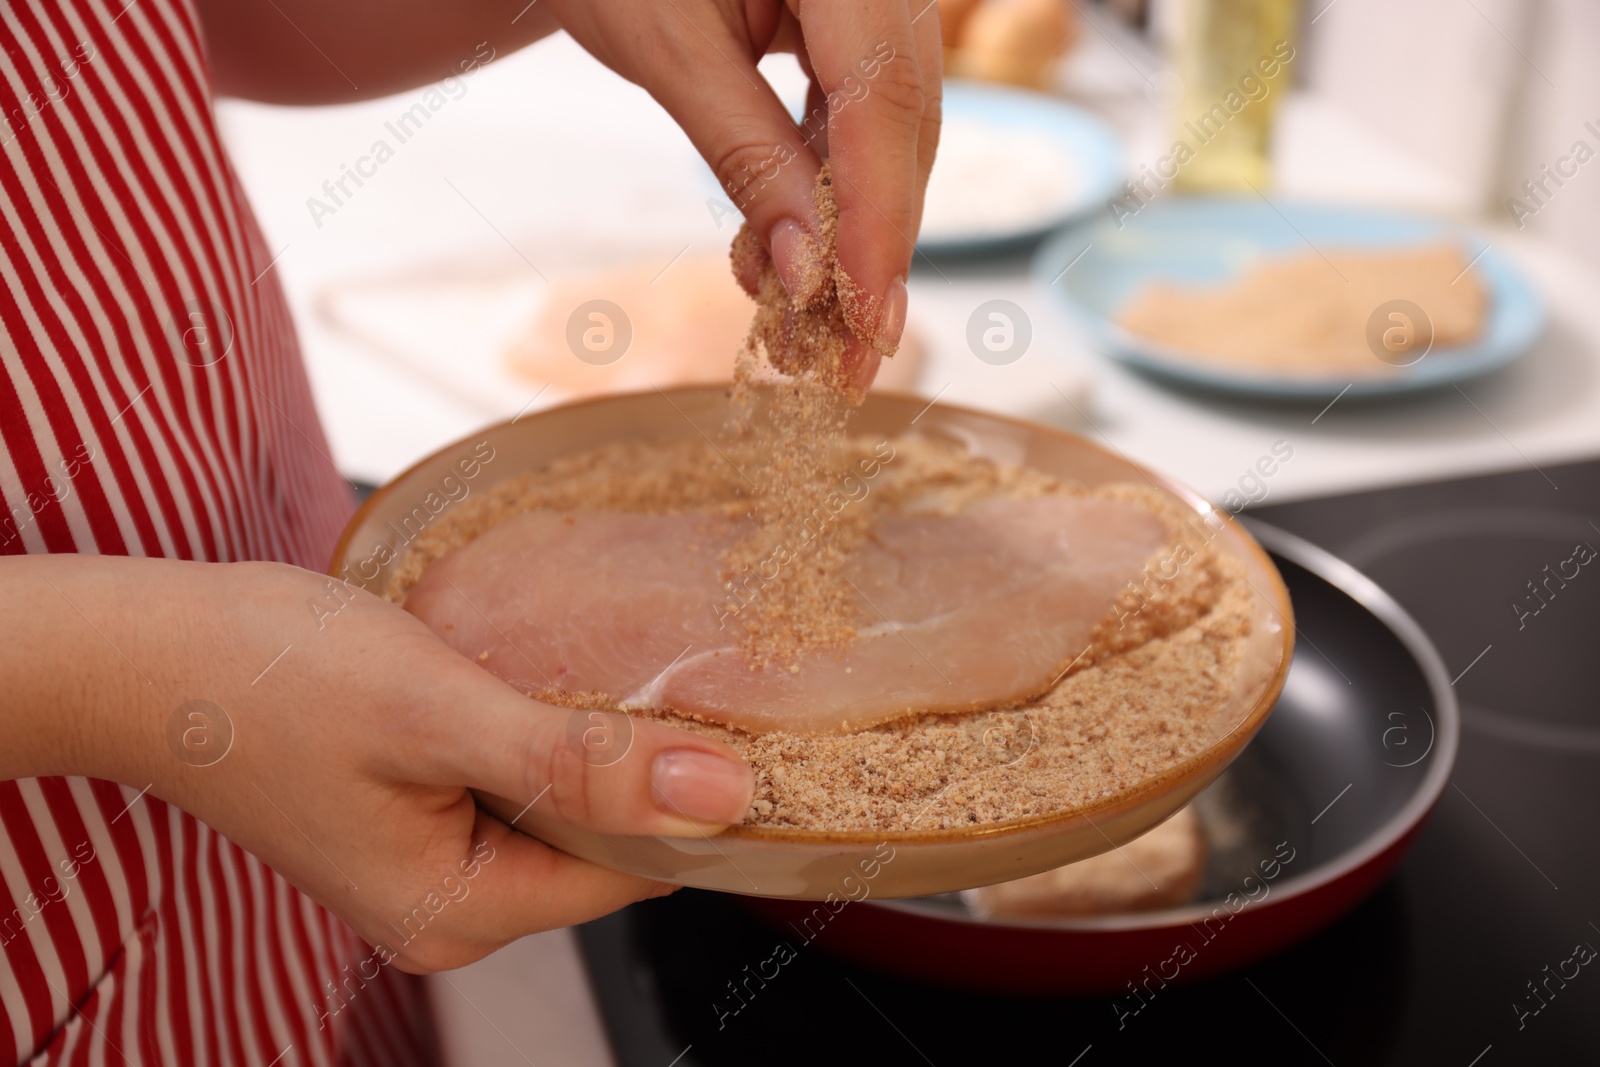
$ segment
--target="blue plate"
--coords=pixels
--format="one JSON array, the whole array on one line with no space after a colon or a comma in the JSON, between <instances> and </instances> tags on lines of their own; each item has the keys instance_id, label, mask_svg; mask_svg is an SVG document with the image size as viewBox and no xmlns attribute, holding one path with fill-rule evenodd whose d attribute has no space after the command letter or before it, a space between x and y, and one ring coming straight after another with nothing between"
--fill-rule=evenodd
<instances>
[{"instance_id":1,"label":"blue plate","mask_svg":"<svg viewBox=\"0 0 1600 1067\"><path fill-rule=\"evenodd\" d=\"M1263 200L1259 197L1175 197L1151 204L1119 224L1108 215L1081 223L1042 245L1033 262L1034 277L1066 305L1101 350L1130 365L1179 384L1256 397L1311 400L1347 395L1387 395L1422 390L1462 381L1505 366L1526 352L1540 334L1544 318L1542 301L1530 281L1502 255L1469 231L1419 216L1357 208ZM1117 326L1117 314L1138 289L1150 281L1221 282L1240 273L1263 255L1334 249L1404 247L1441 239L1458 241L1489 290L1490 307L1481 335L1470 344L1432 350L1416 363L1392 373L1352 378L1347 372L1320 377L1271 373L1255 367L1228 368L1208 358L1156 345Z\"/></svg>"},{"instance_id":2,"label":"blue plate","mask_svg":"<svg viewBox=\"0 0 1600 1067\"><path fill-rule=\"evenodd\" d=\"M1033 241L1093 209L1104 206L1118 191L1125 176L1124 151L1120 139L1105 122L1084 109L1043 93L952 79L944 85L943 118L977 121L992 129L1024 128L1051 137L1074 163L1075 174L1062 176L1075 190L1047 212L1003 230L988 228L963 235L954 233L918 241L917 250L926 255L966 255L994 251ZM1007 160L995 159L994 166L1004 169Z\"/></svg>"}]
</instances>

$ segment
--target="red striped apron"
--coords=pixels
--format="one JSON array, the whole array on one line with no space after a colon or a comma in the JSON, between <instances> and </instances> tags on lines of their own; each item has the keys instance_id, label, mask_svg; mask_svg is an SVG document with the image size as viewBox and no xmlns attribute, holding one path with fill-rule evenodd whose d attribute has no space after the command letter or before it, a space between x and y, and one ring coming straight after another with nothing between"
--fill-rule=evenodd
<instances>
[{"instance_id":1,"label":"red striped apron","mask_svg":"<svg viewBox=\"0 0 1600 1067\"><path fill-rule=\"evenodd\" d=\"M214 561L277 560L321 570L352 504L328 455L276 272L218 136L196 13L188 0L7 0L0 4L0 553L85 552ZM389 967L346 1003L332 992L371 951L344 925L247 853L187 814L128 787L82 778L41 778L0 784L0 1062L51 1064L406 1064L432 1061L434 1043L421 984Z\"/></svg>"}]
</instances>

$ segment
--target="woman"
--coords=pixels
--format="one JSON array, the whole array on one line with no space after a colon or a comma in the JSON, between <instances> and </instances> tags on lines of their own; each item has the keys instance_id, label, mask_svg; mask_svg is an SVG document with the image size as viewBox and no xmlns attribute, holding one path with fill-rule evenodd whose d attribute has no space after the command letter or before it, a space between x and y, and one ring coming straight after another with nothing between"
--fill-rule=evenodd
<instances>
[{"instance_id":1,"label":"woman","mask_svg":"<svg viewBox=\"0 0 1600 1067\"><path fill-rule=\"evenodd\" d=\"M213 92L290 104L358 99L429 82L485 43L500 54L562 28L617 72L647 88L678 120L770 247L782 276L794 277L821 153L833 160L843 269L873 298L851 312L862 382L903 325L906 273L938 130L939 44L936 12L892 0L589 0L358 3L323 0L13 0L0 7L0 268L7 293L0 303L0 664L7 690L0 708L0 1056L21 1063L408 1063L434 1059L425 1005L411 974L466 964L527 933L588 919L668 888L556 853L475 808L469 788L522 799L593 830L639 834L708 834L742 818L753 788L750 770L723 746L647 722L620 763L593 768L567 742L567 712L532 702L456 655L402 610L319 577L352 501L326 453L274 268L216 134ZM755 59L779 48L798 51L816 78L808 113L827 115L826 131L796 127L756 71ZM863 96L860 63L879 59Z\"/></svg>"}]
</instances>

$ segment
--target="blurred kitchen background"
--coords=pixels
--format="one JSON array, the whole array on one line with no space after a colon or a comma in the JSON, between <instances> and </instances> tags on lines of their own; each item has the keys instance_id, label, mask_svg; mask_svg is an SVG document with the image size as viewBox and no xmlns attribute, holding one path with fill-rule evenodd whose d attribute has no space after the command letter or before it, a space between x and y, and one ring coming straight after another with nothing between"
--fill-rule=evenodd
<instances>
[{"instance_id":1,"label":"blurred kitchen background","mask_svg":"<svg viewBox=\"0 0 1600 1067\"><path fill-rule=\"evenodd\" d=\"M1275 82L1269 164L1258 193L1271 207L1308 202L1410 211L1468 232L1530 282L1543 315L1542 332L1492 374L1388 399L1279 399L1185 386L1115 361L1067 311L1033 260L1039 240L965 242L960 232L916 260L909 318L919 363L900 385L927 397L1054 423L1097 437L1221 500L1274 441L1290 441L1294 454L1262 492L1271 503L1600 456L1600 160L1600 5L1585 0L1308 0L1283 7L1295 53ZM619 269L647 282L723 255L739 223L717 183L672 121L650 98L559 36L486 65L469 55L443 87L342 107L295 109L222 101L222 125L288 291L336 462L351 479L378 484L450 440L596 386L575 363L559 368L535 351L547 303ZM1003 23L949 52L955 70L1016 83L1082 110L1110 130L1123 177L1135 177L1170 150L1184 94L1181 58L1186 13L1203 0L983 0L1012 10L1012 38L1050 46L1007 61ZM570 932L544 934L435 983L452 1053L461 1064L611 1062ZM651 361L646 346L619 361L610 383L630 389L728 373L732 348ZM972 316L995 299L1020 308L1031 340L1013 360L984 359L968 340ZM797 113L806 87L792 56L772 56L761 68ZM984 196L981 132L958 175L975 186L941 193L957 206ZM1105 196L1054 222L1082 225L1109 219ZM975 53L999 47L998 62Z\"/></svg>"},{"instance_id":2,"label":"blurred kitchen background","mask_svg":"<svg viewBox=\"0 0 1600 1067\"><path fill-rule=\"evenodd\" d=\"M719 253L738 225L714 179L673 122L643 91L611 74L562 36L463 74L402 144L385 128L424 99L422 91L351 106L297 110L230 101L221 104L224 129L288 289L337 462L350 476L377 483L487 420L515 416L545 383L509 372L505 352L537 312L546 279L577 270ZM1542 350L1473 398L1529 458L1572 456L1600 444L1600 390L1592 366L1600 324L1593 298L1600 264L1600 163L1585 166L1518 227L1506 202L1583 139L1600 149L1600 73L1600 8L1580 0L1412 0L1308 0L1298 12L1291 90L1276 115L1270 197L1405 207L1469 223L1534 277L1550 311ZM1029 284L1026 255L986 262L916 261L911 326L928 350L915 387L926 395L1065 423L1080 418L1045 383L1052 378L1128 453L1219 496L1278 420L1271 411L1248 410L1244 427L1229 407L1151 384L1094 356L1058 309ZM1129 173L1156 161L1171 144L1176 96L1168 45L1181 4L1062 2L1073 43L1049 76L1052 89L1108 122L1120 136ZM1523 461L1448 389L1401 412L1335 408L1311 430L1338 442L1331 451L1308 450L1273 488L1282 496ZM1032 317L1031 349L1011 366L977 361L965 342L966 317L987 297L1012 299ZM307 203L335 204L322 187L358 164L382 138L395 152L329 213ZM805 86L792 57L772 56L762 67L797 112ZM1407 468L1382 473L1401 438L1414 448ZM702 358L720 368L731 355L710 351ZM1306 432L1297 412L1282 421Z\"/></svg>"}]
</instances>

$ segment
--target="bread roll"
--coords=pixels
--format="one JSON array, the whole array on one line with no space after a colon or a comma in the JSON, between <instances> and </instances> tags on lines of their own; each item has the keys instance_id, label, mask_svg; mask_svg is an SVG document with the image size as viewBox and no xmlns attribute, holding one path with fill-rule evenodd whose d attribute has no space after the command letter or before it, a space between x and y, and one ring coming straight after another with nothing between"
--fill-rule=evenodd
<instances>
[{"instance_id":1,"label":"bread roll","mask_svg":"<svg viewBox=\"0 0 1600 1067\"><path fill-rule=\"evenodd\" d=\"M984 918L1106 915L1155 910L1189 903L1199 890L1204 877L1207 850L1200 823L1191 806L1184 808L1150 832L1114 850L1041 874L968 891L962 895L970 908Z\"/></svg>"}]
</instances>

